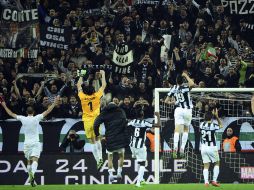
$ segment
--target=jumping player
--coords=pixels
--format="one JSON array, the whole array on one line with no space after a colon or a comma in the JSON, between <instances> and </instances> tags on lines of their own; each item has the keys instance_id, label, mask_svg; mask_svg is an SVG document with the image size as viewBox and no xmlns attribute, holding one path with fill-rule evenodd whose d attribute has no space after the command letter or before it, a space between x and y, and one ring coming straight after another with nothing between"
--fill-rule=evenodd
<instances>
[{"instance_id":1,"label":"jumping player","mask_svg":"<svg viewBox=\"0 0 254 190\"><path fill-rule=\"evenodd\" d=\"M100 169L103 163L102 156L102 148L100 140L96 140L94 132L94 127L93 129L94 122L96 118L100 113L100 100L103 95L105 88L106 88L105 71L101 70L100 70L102 85L99 90L96 93L92 85L88 84L84 84L82 89L83 79L84 78L80 77L77 84L78 91L78 95L80 99L83 113L82 118L84 125L85 133L87 137L92 145L92 152L97 163L97 169Z\"/></svg>"},{"instance_id":2,"label":"jumping player","mask_svg":"<svg viewBox=\"0 0 254 190\"><path fill-rule=\"evenodd\" d=\"M189 125L191 124L192 116L192 110L193 106L191 98L190 93L191 88L193 87L195 83L193 81L186 73L181 74L183 75L178 75L176 79L176 85L175 85L171 88L165 101L165 103L171 104L175 104L176 107L174 113L175 122L174 141L173 154L173 158L177 158L178 144L180 135L183 131L182 138L182 143L180 147L180 154L182 158L184 156L184 152L185 146L187 142L188 137ZM186 85L182 82L185 77L188 82L188 85Z\"/></svg>"}]
</instances>

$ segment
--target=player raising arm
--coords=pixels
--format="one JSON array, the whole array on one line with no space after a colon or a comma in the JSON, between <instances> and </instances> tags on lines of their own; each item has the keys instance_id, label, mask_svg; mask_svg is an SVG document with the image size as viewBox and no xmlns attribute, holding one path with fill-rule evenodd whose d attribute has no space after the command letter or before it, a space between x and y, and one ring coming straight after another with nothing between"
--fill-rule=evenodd
<instances>
[{"instance_id":1,"label":"player raising arm","mask_svg":"<svg viewBox=\"0 0 254 190\"><path fill-rule=\"evenodd\" d=\"M95 93L94 87L90 84L83 84L83 79L84 78L80 77L77 84L78 91L78 95L80 99L83 113L82 118L82 119L84 123L84 127L85 133L87 137L92 145L92 152L95 159L97 163L97 168L100 169L103 163L102 156L102 148L101 143L99 138L96 142L93 125L96 118L100 113L100 100L103 95L104 91L106 87L105 71L101 70L100 70L102 85L99 90Z\"/></svg>"},{"instance_id":2,"label":"player raising arm","mask_svg":"<svg viewBox=\"0 0 254 190\"><path fill-rule=\"evenodd\" d=\"M130 145L129 145L132 152L132 157L136 159L137 159L138 164L139 166L137 183L136 184L137 187L141 187L141 185L145 184L144 177L143 179L145 169L145 165L147 160L147 152L145 144L146 136L146 132L147 128L156 127L160 127L160 116L158 112L155 112L155 116L157 117L157 122L156 124L152 124L144 120L144 113L142 109L141 110L137 110L137 111L136 115L137 119L131 120L128 124L128 126L130 126L132 130L131 134Z\"/></svg>"},{"instance_id":3,"label":"player raising arm","mask_svg":"<svg viewBox=\"0 0 254 190\"><path fill-rule=\"evenodd\" d=\"M29 175L29 179L30 183L33 187L36 186L35 179L35 173L37 169L38 165L38 161L40 156L41 150L41 145L39 141L39 122L44 118L52 111L56 104L59 99L59 97L57 97L52 105L48 107L48 109L41 114L34 116L34 111L33 107L29 106L26 111L27 115L28 116L24 116L18 115L14 113L7 107L5 102L1 99L0 102L3 107L8 114L9 115L14 118L20 121L21 121L22 125L24 129L25 140L24 143L24 153L27 160L27 168Z\"/></svg>"},{"instance_id":4,"label":"player raising arm","mask_svg":"<svg viewBox=\"0 0 254 190\"><path fill-rule=\"evenodd\" d=\"M219 174L219 160L220 162L218 150L216 143L216 138L215 131L218 130L223 127L220 119L218 115L218 112L217 107L213 112L209 111L205 113L204 120L205 121L200 124L201 140L201 154L204 165L203 174L206 188L207 187L209 186L209 180L208 182L209 176L209 171L210 162L215 163L213 171L213 179L211 183L214 186L218 187L220 186L217 182L217 178ZM213 116L214 116L218 123L218 124L213 121Z\"/></svg>"},{"instance_id":5,"label":"player raising arm","mask_svg":"<svg viewBox=\"0 0 254 190\"><path fill-rule=\"evenodd\" d=\"M191 98L190 93L191 88L193 87L195 83L193 81L186 73L181 74L183 75L178 75L176 79L176 85L175 85L171 88L165 101L165 103L170 104L175 104L176 107L174 112L175 126L174 137L173 158L177 158L178 145L180 134L180 133L184 133L182 135L182 143L180 147L180 154L182 158L184 156L184 152L185 146L187 142L188 137L189 125L191 124L192 116L192 110L193 106ZM183 78L184 78L188 81L188 85L183 84Z\"/></svg>"}]
</instances>

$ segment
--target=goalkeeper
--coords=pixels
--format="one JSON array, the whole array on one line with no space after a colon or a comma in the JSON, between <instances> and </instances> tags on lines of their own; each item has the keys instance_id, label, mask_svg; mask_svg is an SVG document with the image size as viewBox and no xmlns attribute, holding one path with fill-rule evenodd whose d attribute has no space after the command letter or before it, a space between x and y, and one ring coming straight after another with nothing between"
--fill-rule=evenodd
<instances>
[{"instance_id":1,"label":"goalkeeper","mask_svg":"<svg viewBox=\"0 0 254 190\"><path fill-rule=\"evenodd\" d=\"M102 86L100 88L97 92L95 92L94 87L88 82L84 84L83 83L83 76L87 73L83 71L85 70L81 70L79 77L80 75L80 77L77 84L78 91L78 95L80 99L83 113L82 118L84 125L85 133L90 142L92 146L92 152L95 159L97 163L97 169L99 170L101 167L103 163L102 156L102 148L100 140L96 141L94 131L93 125L96 118L100 113L100 100L103 95L105 88L106 88L105 71L101 70L100 71L101 78L102 82Z\"/></svg>"}]
</instances>

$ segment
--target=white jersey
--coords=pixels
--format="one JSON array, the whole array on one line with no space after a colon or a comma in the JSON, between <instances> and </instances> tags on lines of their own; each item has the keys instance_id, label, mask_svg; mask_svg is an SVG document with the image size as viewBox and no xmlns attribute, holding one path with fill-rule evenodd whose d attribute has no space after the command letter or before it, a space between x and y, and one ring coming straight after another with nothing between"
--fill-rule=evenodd
<instances>
[{"instance_id":1,"label":"white jersey","mask_svg":"<svg viewBox=\"0 0 254 190\"><path fill-rule=\"evenodd\" d=\"M216 138L215 131L218 130L219 130L219 125L215 123L213 121L211 122L203 122L200 124L201 140L201 145L203 146L207 146L211 147L212 146L216 146Z\"/></svg>"},{"instance_id":2,"label":"white jersey","mask_svg":"<svg viewBox=\"0 0 254 190\"><path fill-rule=\"evenodd\" d=\"M170 90L168 94L169 98L170 97L174 96L176 101L175 104L178 107L190 109L194 108L193 107L192 100L190 94L190 90L189 86L185 85L174 85Z\"/></svg>"},{"instance_id":3,"label":"white jersey","mask_svg":"<svg viewBox=\"0 0 254 190\"><path fill-rule=\"evenodd\" d=\"M152 128L153 126L153 124L148 122L148 121L143 120L139 119L134 119L128 123L128 126L131 126L132 132L130 143L130 147L139 148L141 148L145 146L146 136L146 129L148 128Z\"/></svg>"},{"instance_id":4,"label":"white jersey","mask_svg":"<svg viewBox=\"0 0 254 190\"><path fill-rule=\"evenodd\" d=\"M22 125L24 129L24 131L25 139L24 144L32 144L38 142L39 142L39 123L43 118L43 114L38 114L40 115L32 116L23 116L17 115L17 120L21 121Z\"/></svg>"}]
</instances>

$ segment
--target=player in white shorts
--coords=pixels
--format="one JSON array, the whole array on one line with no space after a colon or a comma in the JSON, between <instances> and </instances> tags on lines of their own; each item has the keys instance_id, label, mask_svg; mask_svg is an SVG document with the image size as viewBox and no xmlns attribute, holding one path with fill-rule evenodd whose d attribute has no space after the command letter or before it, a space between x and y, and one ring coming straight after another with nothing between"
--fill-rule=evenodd
<instances>
[{"instance_id":1,"label":"player in white shorts","mask_svg":"<svg viewBox=\"0 0 254 190\"><path fill-rule=\"evenodd\" d=\"M56 104L59 98L55 98L55 99L54 103L50 106L49 105L48 109L41 114L34 116L34 111L33 107L28 106L26 112L28 116L24 117L26 116L17 115L14 113L7 107L5 102L1 99L0 102L3 107L10 116L20 121L21 121L22 125L24 129L25 138L24 145L24 151L25 157L27 160L27 168L29 175L29 179L30 183L33 187L36 186L35 179L35 173L37 169L38 165L38 160L40 156L41 150L41 146L39 140L39 122L44 118L52 111Z\"/></svg>"},{"instance_id":2,"label":"player in white shorts","mask_svg":"<svg viewBox=\"0 0 254 190\"><path fill-rule=\"evenodd\" d=\"M131 136L130 144L129 145L132 152L132 157L136 159L139 165L138 178L136 185L137 187L141 187L141 185L145 184L144 177L143 179L147 157L147 152L145 144L146 138L146 132L147 128L156 127L160 127L160 117L158 112L155 112L155 116L157 117L157 122L156 124L152 124L144 120L144 112L141 110L137 110L137 116L136 114L137 119L131 120L128 124L131 128L132 129Z\"/></svg>"},{"instance_id":3,"label":"player in white shorts","mask_svg":"<svg viewBox=\"0 0 254 190\"><path fill-rule=\"evenodd\" d=\"M204 165L203 173L204 177L205 185L207 188L209 185L209 180L208 182L209 176L209 171L210 162L215 163L213 171L213 179L211 183L214 186L218 187L221 185L217 183L217 178L219 174L219 160L220 162L218 150L216 143L216 138L215 131L220 129L221 127L222 129L222 123L219 117L218 116L218 111L216 108L213 112L209 111L205 114L204 122L201 122L200 126L201 140L201 154ZM213 116L215 117L218 123L218 124L213 121Z\"/></svg>"},{"instance_id":4,"label":"player in white shorts","mask_svg":"<svg viewBox=\"0 0 254 190\"><path fill-rule=\"evenodd\" d=\"M165 101L165 103L170 104L174 104L176 107L174 112L175 126L174 137L173 158L177 158L178 146L179 139L180 135L180 133L184 133L182 135L182 143L180 147L180 156L183 157L184 155L184 151L188 138L188 133L192 118L192 110L193 106L191 98L190 93L191 88L193 87L195 83L193 81L186 73L181 74L183 75L178 75L176 79L176 85L175 85L171 88ZM184 78L188 81L188 85L183 83L183 78Z\"/></svg>"}]
</instances>

